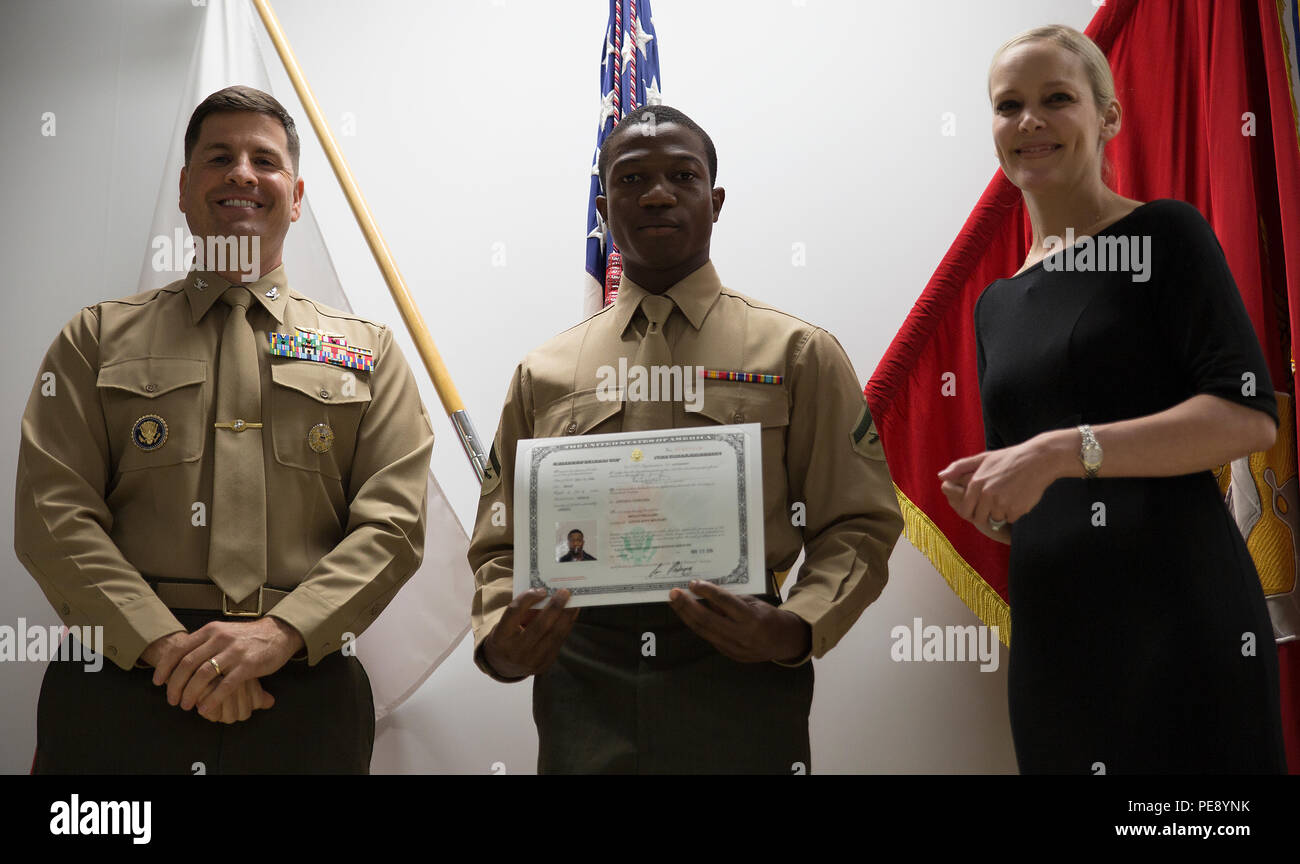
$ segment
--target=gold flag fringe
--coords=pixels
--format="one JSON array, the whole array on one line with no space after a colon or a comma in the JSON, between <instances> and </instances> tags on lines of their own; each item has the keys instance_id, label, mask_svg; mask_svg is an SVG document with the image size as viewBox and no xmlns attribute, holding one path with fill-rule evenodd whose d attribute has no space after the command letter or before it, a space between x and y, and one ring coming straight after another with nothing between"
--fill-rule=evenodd
<instances>
[{"instance_id":1,"label":"gold flag fringe","mask_svg":"<svg viewBox=\"0 0 1300 864\"><path fill-rule=\"evenodd\" d=\"M933 521L894 484L904 522L904 534L912 545L928 558L955 593L985 625L996 626L1000 641L1009 647L1010 639L1010 622L1009 605L985 582L968 562L960 555Z\"/></svg>"}]
</instances>

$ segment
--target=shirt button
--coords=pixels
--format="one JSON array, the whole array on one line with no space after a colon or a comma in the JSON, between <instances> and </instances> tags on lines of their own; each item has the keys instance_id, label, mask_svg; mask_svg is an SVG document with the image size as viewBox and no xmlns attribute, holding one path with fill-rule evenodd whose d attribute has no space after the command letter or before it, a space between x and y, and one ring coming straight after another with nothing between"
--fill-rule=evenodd
<instances>
[{"instance_id":1,"label":"shirt button","mask_svg":"<svg viewBox=\"0 0 1300 864\"><path fill-rule=\"evenodd\" d=\"M571 422L566 429L567 433L571 435L577 433L578 426L576 422Z\"/></svg>"},{"instance_id":2,"label":"shirt button","mask_svg":"<svg viewBox=\"0 0 1300 864\"><path fill-rule=\"evenodd\" d=\"M330 396L329 390L321 389L319 392L320 397L323 399L328 399Z\"/></svg>"},{"instance_id":3,"label":"shirt button","mask_svg":"<svg viewBox=\"0 0 1300 864\"><path fill-rule=\"evenodd\" d=\"M153 383L148 383L144 385L145 392L154 393L157 389L157 385Z\"/></svg>"}]
</instances>

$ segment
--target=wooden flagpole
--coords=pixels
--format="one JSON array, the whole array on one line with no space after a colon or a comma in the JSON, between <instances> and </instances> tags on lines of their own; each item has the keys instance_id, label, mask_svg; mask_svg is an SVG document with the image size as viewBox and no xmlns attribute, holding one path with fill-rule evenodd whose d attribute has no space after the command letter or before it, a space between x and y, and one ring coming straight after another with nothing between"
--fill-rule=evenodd
<instances>
[{"instance_id":1,"label":"wooden flagpole","mask_svg":"<svg viewBox=\"0 0 1300 864\"><path fill-rule=\"evenodd\" d=\"M481 483L488 470L487 458L475 429L418 308L413 300L389 250L292 51L268 0L252 0L314 129L372 253L446 411L457 431L466 454Z\"/></svg>"}]
</instances>

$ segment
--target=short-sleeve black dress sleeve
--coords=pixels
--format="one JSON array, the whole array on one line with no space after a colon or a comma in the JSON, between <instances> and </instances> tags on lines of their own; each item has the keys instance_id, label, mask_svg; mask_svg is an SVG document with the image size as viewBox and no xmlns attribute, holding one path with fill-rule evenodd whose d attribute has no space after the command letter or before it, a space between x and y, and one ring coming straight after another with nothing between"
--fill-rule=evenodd
<instances>
[{"instance_id":1,"label":"short-sleeve black dress sleeve","mask_svg":"<svg viewBox=\"0 0 1300 864\"><path fill-rule=\"evenodd\" d=\"M1154 273L1151 281L1153 306L1152 319L1170 352L1171 359L1185 375L1188 392L1214 395L1267 413L1278 423L1277 407L1270 375L1259 343L1223 251L1211 227L1196 209L1182 202L1162 201L1150 204L1163 216L1165 227L1161 246L1157 248L1152 268L1168 273Z\"/></svg>"}]
</instances>

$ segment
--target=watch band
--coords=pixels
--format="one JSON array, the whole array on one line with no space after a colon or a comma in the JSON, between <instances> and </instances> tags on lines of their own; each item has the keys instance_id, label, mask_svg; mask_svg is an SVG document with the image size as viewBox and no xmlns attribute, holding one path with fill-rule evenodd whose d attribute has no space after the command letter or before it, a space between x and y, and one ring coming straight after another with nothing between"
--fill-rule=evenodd
<instances>
[{"instance_id":1,"label":"watch band","mask_svg":"<svg viewBox=\"0 0 1300 864\"><path fill-rule=\"evenodd\" d=\"M1090 426L1085 424L1077 427L1081 435L1080 460L1084 468L1086 478L1096 478L1102 463L1103 451Z\"/></svg>"}]
</instances>

